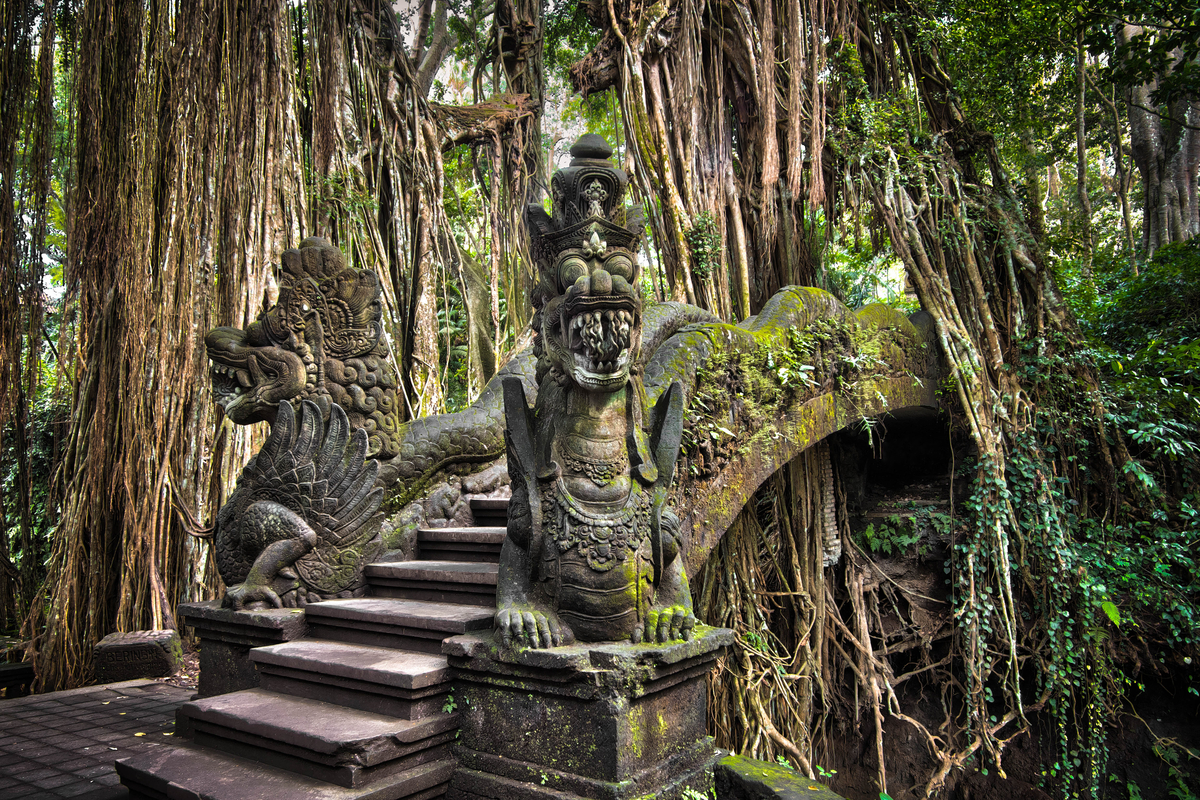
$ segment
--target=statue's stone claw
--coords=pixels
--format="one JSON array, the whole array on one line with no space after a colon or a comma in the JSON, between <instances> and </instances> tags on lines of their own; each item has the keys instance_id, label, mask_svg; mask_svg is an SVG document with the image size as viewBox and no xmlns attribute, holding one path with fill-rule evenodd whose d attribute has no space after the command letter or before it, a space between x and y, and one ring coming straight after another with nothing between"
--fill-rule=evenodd
<instances>
[{"instance_id":1,"label":"statue's stone claw","mask_svg":"<svg viewBox=\"0 0 1200 800\"><path fill-rule=\"evenodd\" d=\"M283 601L275 591L268 585L242 583L227 589L223 602L223 606L239 612L256 603L262 602L273 608L283 608Z\"/></svg>"},{"instance_id":2,"label":"statue's stone claw","mask_svg":"<svg viewBox=\"0 0 1200 800\"><path fill-rule=\"evenodd\" d=\"M634 643L654 643L663 644L671 641L690 640L697 621L689 608L680 605L648 612L644 629L640 628L634 630L630 640Z\"/></svg>"},{"instance_id":3,"label":"statue's stone claw","mask_svg":"<svg viewBox=\"0 0 1200 800\"><path fill-rule=\"evenodd\" d=\"M572 643L574 639L569 627L563 624L555 614L533 609L518 609L506 608L497 612L495 625L505 646L517 646L537 649L555 647Z\"/></svg>"}]
</instances>

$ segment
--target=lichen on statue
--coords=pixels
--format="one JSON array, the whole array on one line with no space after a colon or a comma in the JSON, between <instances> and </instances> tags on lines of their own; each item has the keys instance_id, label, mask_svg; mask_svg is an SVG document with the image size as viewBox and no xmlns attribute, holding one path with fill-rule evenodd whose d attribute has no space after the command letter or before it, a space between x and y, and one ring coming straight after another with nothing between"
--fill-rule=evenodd
<instances>
[{"instance_id":1,"label":"lichen on statue","mask_svg":"<svg viewBox=\"0 0 1200 800\"><path fill-rule=\"evenodd\" d=\"M640 216L623 205L627 176L609 162L612 150L602 138L588 134L571 149L572 163L552 178L553 216L531 204L526 216L540 279L532 295L538 389L535 407L530 410L521 381L512 377L504 382L508 468L513 487L508 529L498 574L496 630L504 643L547 648L578 641L662 642L689 638L695 622L680 552L677 517L666 504L682 435L683 391L676 383L650 408L641 379L639 356L642 320L637 250L642 224Z\"/></svg>"}]
</instances>

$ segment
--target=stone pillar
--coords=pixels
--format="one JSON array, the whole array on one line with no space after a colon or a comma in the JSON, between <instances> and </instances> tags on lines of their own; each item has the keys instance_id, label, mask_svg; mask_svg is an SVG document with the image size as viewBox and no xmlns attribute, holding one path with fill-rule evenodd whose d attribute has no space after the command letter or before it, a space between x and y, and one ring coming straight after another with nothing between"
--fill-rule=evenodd
<instances>
[{"instance_id":1,"label":"stone pillar","mask_svg":"<svg viewBox=\"0 0 1200 800\"><path fill-rule=\"evenodd\" d=\"M180 604L178 614L183 623L193 628L200 640L198 697L207 697L257 687L260 681L259 673L249 657L249 649L290 641L304 636L307 630L303 608L287 608L258 611L235 611L221 607L220 599L205 602Z\"/></svg>"},{"instance_id":2,"label":"stone pillar","mask_svg":"<svg viewBox=\"0 0 1200 800\"><path fill-rule=\"evenodd\" d=\"M453 800L625 800L629 798L680 799L690 788L708 797L717 752L706 732L706 675L734 636L733 631L697 625L692 641L658 645L594 643L539 650L498 647L489 633L455 636L442 645L454 673L453 696L462 720L461 742L455 749L459 762L447 796Z\"/></svg>"}]
</instances>

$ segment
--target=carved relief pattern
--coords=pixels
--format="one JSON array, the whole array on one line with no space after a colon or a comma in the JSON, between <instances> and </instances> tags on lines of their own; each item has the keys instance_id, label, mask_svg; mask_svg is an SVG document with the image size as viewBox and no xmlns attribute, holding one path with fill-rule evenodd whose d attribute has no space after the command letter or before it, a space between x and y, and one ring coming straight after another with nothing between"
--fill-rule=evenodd
<instances>
[{"instance_id":1,"label":"carved relief pattern","mask_svg":"<svg viewBox=\"0 0 1200 800\"><path fill-rule=\"evenodd\" d=\"M626 561L628 553L635 552L649 535L652 496L635 484L624 506L613 513L595 513L583 508L568 492L560 479L542 492L543 528L548 538L556 543L560 555L577 546L590 568L598 572L606 572Z\"/></svg>"}]
</instances>

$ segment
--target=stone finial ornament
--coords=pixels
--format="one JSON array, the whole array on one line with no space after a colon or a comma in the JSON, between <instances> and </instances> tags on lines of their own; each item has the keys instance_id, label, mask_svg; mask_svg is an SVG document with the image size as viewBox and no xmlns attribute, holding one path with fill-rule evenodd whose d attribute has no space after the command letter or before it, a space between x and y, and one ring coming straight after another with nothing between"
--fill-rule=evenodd
<instances>
[{"instance_id":1,"label":"stone finial ornament","mask_svg":"<svg viewBox=\"0 0 1200 800\"><path fill-rule=\"evenodd\" d=\"M640 213L623 205L628 176L609 162L613 151L601 137L588 133L571 148L572 163L552 178L553 216L531 204L526 216L540 279L532 295L539 390L534 408L530 410L520 380L504 381L508 468L514 490L498 579L496 628L503 642L539 648L584 641L664 642L690 638L695 625L678 534L678 518L666 504L683 431L683 392L676 383L649 408L639 370L642 312L637 252L642 226Z\"/></svg>"}]
</instances>

